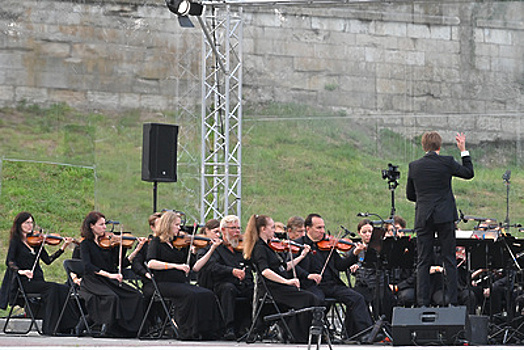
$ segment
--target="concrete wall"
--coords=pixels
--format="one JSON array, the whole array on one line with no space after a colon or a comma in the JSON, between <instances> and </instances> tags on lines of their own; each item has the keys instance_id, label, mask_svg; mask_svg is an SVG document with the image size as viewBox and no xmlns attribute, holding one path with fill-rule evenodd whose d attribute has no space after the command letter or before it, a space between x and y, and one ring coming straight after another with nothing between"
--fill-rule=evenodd
<instances>
[{"instance_id":1,"label":"concrete wall","mask_svg":"<svg viewBox=\"0 0 524 350\"><path fill-rule=\"evenodd\" d=\"M491 116L506 113L521 115L524 105L524 2L497 2L396 5L346 5L324 9L300 7L257 8L244 7L244 101L248 103L279 102L303 103L336 109L348 114L407 114L406 124L413 115L436 114L470 114ZM45 104L65 102L77 108L117 110L131 108L158 110L174 109L180 104L198 104L200 100L201 33L199 28L182 29L160 0L67 1L63 0L3 0L0 12L0 105L10 106L22 101Z\"/></svg>"}]
</instances>

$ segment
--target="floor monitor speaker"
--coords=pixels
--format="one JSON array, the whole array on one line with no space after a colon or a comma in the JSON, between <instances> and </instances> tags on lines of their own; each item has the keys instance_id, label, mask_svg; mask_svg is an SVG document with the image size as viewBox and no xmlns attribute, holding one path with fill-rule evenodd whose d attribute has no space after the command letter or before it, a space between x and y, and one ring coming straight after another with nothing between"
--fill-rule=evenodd
<instances>
[{"instance_id":1,"label":"floor monitor speaker","mask_svg":"<svg viewBox=\"0 0 524 350\"><path fill-rule=\"evenodd\" d=\"M426 307L418 308L413 308L395 307L393 311L392 326L393 345L454 345L460 337L464 338L468 320L467 309L464 305L457 307L450 307L430 308Z\"/></svg>"}]
</instances>

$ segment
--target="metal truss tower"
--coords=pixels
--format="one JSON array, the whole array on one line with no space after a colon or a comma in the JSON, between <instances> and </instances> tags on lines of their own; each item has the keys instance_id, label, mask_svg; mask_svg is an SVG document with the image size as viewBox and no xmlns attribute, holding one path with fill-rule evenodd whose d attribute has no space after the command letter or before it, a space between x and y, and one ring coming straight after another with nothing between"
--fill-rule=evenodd
<instances>
[{"instance_id":1,"label":"metal truss tower","mask_svg":"<svg viewBox=\"0 0 524 350\"><path fill-rule=\"evenodd\" d=\"M241 217L241 153L242 129L242 7L236 8L234 12L229 5L221 7L207 7L204 17L198 19L203 30L202 75L201 174L201 199L200 218L201 222L214 218L218 219L231 214Z\"/></svg>"}]
</instances>

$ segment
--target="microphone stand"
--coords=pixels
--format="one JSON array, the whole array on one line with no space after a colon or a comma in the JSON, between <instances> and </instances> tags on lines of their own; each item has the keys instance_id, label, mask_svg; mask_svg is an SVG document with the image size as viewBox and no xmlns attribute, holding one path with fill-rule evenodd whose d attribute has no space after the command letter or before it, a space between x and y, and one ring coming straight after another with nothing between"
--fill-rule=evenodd
<instances>
[{"instance_id":1,"label":"microphone stand","mask_svg":"<svg viewBox=\"0 0 524 350\"><path fill-rule=\"evenodd\" d=\"M502 177L504 182L506 186L506 215L505 224L509 226L510 225L509 212L509 197L510 183L511 171L508 169L503 175Z\"/></svg>"}]
</instances>

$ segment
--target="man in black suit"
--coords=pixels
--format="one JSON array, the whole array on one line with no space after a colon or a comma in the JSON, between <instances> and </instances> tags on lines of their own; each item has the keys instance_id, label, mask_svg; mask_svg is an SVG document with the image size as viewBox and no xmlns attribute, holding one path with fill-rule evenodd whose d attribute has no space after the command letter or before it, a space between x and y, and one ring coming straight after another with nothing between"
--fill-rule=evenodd
<instances>
[{"instance_id":1,"label":"man in black suit","mask_svg":"<svg viewBox=\"0 0 524 350\"><path fill-rule=\"evenodd\" d=\"M419 159L410 163L406 191L408 200L416 202L415 219L415 230L417 234L418 263L417 268L417 301L420 306L426 306L430 304L430 268L433 258L433 244L436 232L441 245L441 250L447 281L447 292L451 304L457 304L457 281L455 229L455 222L458 218L455 200L452 190L451 181L453 176L465 179L471 179L474 175L472 162L465 145L465 134L459 133L455 137L457 146L461 152L462 165L455 161L452 156L443 156L439 155L442 139L438 132L433 131L425 133L422 137L422 145L426 155Z\"/></svg>"}]
</instances>

